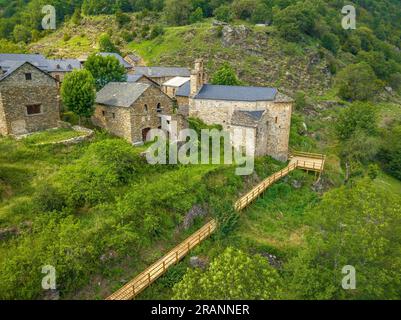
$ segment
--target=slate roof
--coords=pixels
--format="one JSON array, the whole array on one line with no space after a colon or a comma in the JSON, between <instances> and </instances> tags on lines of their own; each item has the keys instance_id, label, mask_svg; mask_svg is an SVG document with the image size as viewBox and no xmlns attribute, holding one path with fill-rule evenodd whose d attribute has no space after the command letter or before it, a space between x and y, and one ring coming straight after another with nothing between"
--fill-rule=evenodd
<instances>
[{"instance_id":1,"label":"slate roof","mask_svg":"<svg viewBox=\"0 0 401 320\"><path fill-rule=\"evenodd\" d=\"M130 64L125 60L118 54L117 53L113 53L101 52L100 55L104 57L109 56L113 56L118 59L121 64L124 65L125 68L130 69L132 68L132 65Z\"/></svg>"},{"instance_id":2,"label":"slate roof","mask_svg":"<svg viewBox=\"0 0 401 320\"><path fill-rule=\"evenodd\" d=\"M48 70L46 71L53 72L58 72L56 71L63 72L70 72L75 69L81 69L81 64L79 60L75 59L49 59L48 61L47 59L48 65Z\"/></svg>"},{"instance_id":3,"label":"slate roof","mask_svg":"<svg viewBox=\"0 0 401 320\"><path fill-rule=\"evenodd\" d=\"M151 85L142 83L120 82L122 83L112 82L107 84L104 88L99 91L96 96L96 103L109 106L122 107L130 107L147 89L151 87Z\"/></svg>"},{"instance_id":4,"label":"slate roof","mask_svg":"<svg viewBox=\"0 0 401 320\"><path fill-rule=\"evenodd\" d=\"M29 62L33 65L42 69L43 70L47 70L48 68L48 63L47 59L43 56L39 54L0 54L0 65L4 65L7 61L10 62L10 61L17 62Z\"/></svg>"},{"instance_id":5,"label":"slate roof","mask_svg":"<svg viewBox=\"0 0 401 320\"><path fill-rule=\"evenodd\" d=\"M38 54L0 54L0 66L3 70L8 68L12 68L16 63L21 63L28 62L44 71L51 72L57 71L64 72L69 72L75 69L80 69L81 67L79 60L73 59L47 59L43 56Z\"/></svg>"},{"instance_id":6,"label":"slate roof","mask_svg":"<svg viewBox=\"0 0 401 320\"><path fill-rule=\"evenodd\" d=\"M236 110L233 114L231 121L231 125L235 125L252 127L256 127L263 116L265 112L266 111L253 111Z\"/></svg>"},{"instance_id":7,"label":"slate roof","mask_svg":"<svg viewBox=\"0 0 401 320\"><path fill-rule=\"evenodd\" d=\"M128 74L127 77L127 82L132 82L134 83L139 81L143 76L142 74Z\"/></svg>"},{"instance_id":8,"label":"slate roof","mask_svg":"<svg viewBox=\"0 0 401 320\"><path fill-rule=\"evenodd\" d=\"M37 69L55 81L58 81L54 78L47 72L41 68L35 65L28 61L8 61L6 67L2 66L0 61L0 69L6 72L4 74L0 74L0 82L6 78L22 66L26 64L28 64Z\"/></svg>"},{"instance_id":9,"label":"slate roof","mask_svg":"<svg viewBox=\"0 0 401 320\"><path fill-rule=\"evenodd\" d=\"M178 88L185 84L186 82L190 81L190 77L176 77L169 80L164 83L163 82L163 86L175 87Z\"/></svg>"},{"instance_id":10,"label":"slate roof","mask_svg":"<svg viewBox=\"0 0 401 320\"><path fill-rule=\"evenodd\" d=\"M232 86L215 85L205 84L199 92L194 99L224 100L233 101L248 101L252 102L257 101L274 101L278 92L276 88L260 87Z\"/></svg>"},{"instance_id":11,"label":"slate roof","mask_svg":"<svg viewBox=\"0 0 401 320\"><path fill-rule=\"evenodd\" d=\"M185 97L189 97L190 95L190 81L188 81L177 90L176 95L177 96Z\"/></svg>"},{"instance_id":12,"label":"slate roof","mask_svg":"<svg viewBox=\"0 0 401 320\"><path fill-rule=\"evenodd\" d=\"M186 68L176 67L135 67L134 69L134 73L137 74L143 74L149 77L178 77L176 76L185 77L190 77L190 70Z\"/></svg>"}]
</instances>

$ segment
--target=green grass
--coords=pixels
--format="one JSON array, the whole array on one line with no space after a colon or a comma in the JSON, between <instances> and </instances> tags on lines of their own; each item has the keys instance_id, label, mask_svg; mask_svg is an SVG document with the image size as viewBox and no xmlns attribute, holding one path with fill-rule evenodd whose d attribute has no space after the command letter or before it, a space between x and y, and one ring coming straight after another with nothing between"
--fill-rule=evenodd
<instances>
[{"instance_id":1,"label":"green grass","mask_svg":"<svg viewBox=\"0 0 401 320\"><path fill-rule=\"evenodd\" d=\"M61 129L50 130L37 133L30 135L26 138L24 140L26 143L31 144L50 144L59 142L74 138L77 137L82 136L85 134L82 132L78 132L74 130L70 129L66 129L60 128Z\"/></svg>"}]
</instances>

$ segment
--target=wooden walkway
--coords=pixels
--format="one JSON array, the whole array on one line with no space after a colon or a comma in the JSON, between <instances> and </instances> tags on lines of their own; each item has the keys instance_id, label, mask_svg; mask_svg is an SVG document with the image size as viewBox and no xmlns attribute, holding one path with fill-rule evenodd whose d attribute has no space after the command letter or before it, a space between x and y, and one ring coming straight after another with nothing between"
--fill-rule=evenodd
<instances>
[{"instance_id":1,"label":"wooden walkway","mask_svg":"<svg viewBox=\"0 0 401 320\"><path fill-rule=\"evenodd\" d=\"M212 220L168 253L165 256L149 267L135 278L105 300L129 300L133 299L165 273L172 266L176 264L181 260L195 247L217 230L217 220ZM290 162L288 166L280 171L267 178L245 195L238 200L235 204L235 208L238 212L243 210L264 193L270 186L296 169L300 169L308 171L313 171L320 174L323 172L326 157L322 155L298 152L293 152L290 158Z\"/></svg>"},{"instance_id":2,"label":"wooden walkway","mask_svg":"<svg viewBox=\"0 0 401 320\"><path fill-rule=\"evenodd\" d=\"M177 263L187 255L190 251L213 233L217 228L217 221L212 220L196 232L158 261L152 265L119 290L107 298L107 300L131 300L145 289L152 283L155 281L166 272L168 268Z\"/></svg>"}]
</instances>

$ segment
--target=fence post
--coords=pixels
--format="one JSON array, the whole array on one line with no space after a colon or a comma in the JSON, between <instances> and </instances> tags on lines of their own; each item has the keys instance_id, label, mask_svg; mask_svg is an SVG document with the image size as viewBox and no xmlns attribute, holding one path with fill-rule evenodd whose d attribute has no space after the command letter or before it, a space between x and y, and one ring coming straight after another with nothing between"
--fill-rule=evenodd
<instances>
[{"instance_id":1,"label":"fence post","mask_svg":"<svg viewBox=\"0 0 401 320\"><path fill-rule=\"evenodd\" d=\"M176 263L180 262L179 261L178 251L176 251Z\"/></svg>"},{"instance_id":2,"label":"fence post","mask_svg":"<svg viewBox=\"0 0 401 320\"><path fill-rule=\"evenodd\" d=\"M152 274L148 273L148 279L149 285L151 282L151 275Z\"/></svg>"}]
</instances>

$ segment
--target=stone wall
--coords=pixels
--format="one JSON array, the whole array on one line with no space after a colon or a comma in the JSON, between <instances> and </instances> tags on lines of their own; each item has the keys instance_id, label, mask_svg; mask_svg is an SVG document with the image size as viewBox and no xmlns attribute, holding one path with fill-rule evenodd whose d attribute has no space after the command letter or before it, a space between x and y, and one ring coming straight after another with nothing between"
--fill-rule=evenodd
<instances>
[{"instance_id":1,"label":"stone wall","mask_svg":"<svg viewBox=\"0 0 401 320\"><path fill-rule=\"evenodd\" d=\"M53 78L34 67L28 64L25 64L9 76L0 82L0 92L2 104L3 115L0 120L4 123L0 124L2 134L12 134L16 135L43 130L56 127L60 119L57 81ZM41 104L41 114L27 115L26 105ZM32 80L26 80L25 74L29 72L32 76Z\"/></svg>"},{"instance_id":2,"label":"stone wall","mask_svg":"<svg viewBox=\"0 0 401 320\"><path fill-rule=\"evenodd\" d=\"M95 111L92 120L93 124L106 130L111 133L124 139L131 142L131 127L130 116L131 112L129 108L121 107L115 107L105 106L97 104L95 107Z\"/></svg>"},{"instance_id":3,"label":"stone wall","mask_svg":"<svg viewBox=\"0 0 401 320\"><path fill-rule=\"evenodd\" d=\"M173 101L156 86L150 86L131 107L113 107L101 105L96 105L92 121L95 125L105 129L111 133L124 139L131 143L135 144L144 143L142 133L145 128L158 129L161 125L160 115L164 114L171 115L173 114ZM159 103L162 108L162 113L157 112L157 107ZM146 111L145 105L148 107Z\"/></svg>"},{"instance_id":4,"label":"stone wall","mask_svg":"<svg viewBox=\"0 0 401 320\"><path fill-rule=\"evenodd\" d=\"M229 101L211 100L189 99L189 116L202 119L208 125L218 124L222 125L225 130L229 129L232 117L235 110L266 110L268 111L259 125L257 132L256 153L258 156L265 155L269 155L281 161L287 161L288 157L289 139L291 122L292 108L292 103L282 103L266 101L256 102Z\"/></svg>"},{"instance_id":5,"label":"stone wall","mask_svg":"<svg viewBox=\"0 0 401 320\"><path fill-rule=\"evenodd\" d=\"M132 130L131 141L134 143L139 143L143 142L142 131L147 128L153 129L157 129L161 126L161 122L160 115L173 115L173 100L164 93L157 87L152 86L146 90L142 96L136 101L131 109L131 124ZM157 112L157 106L160 102L162 108L162 112ZM145 103L147 106L147 112L145 109Z\"/></svg>"}]
</instances>

